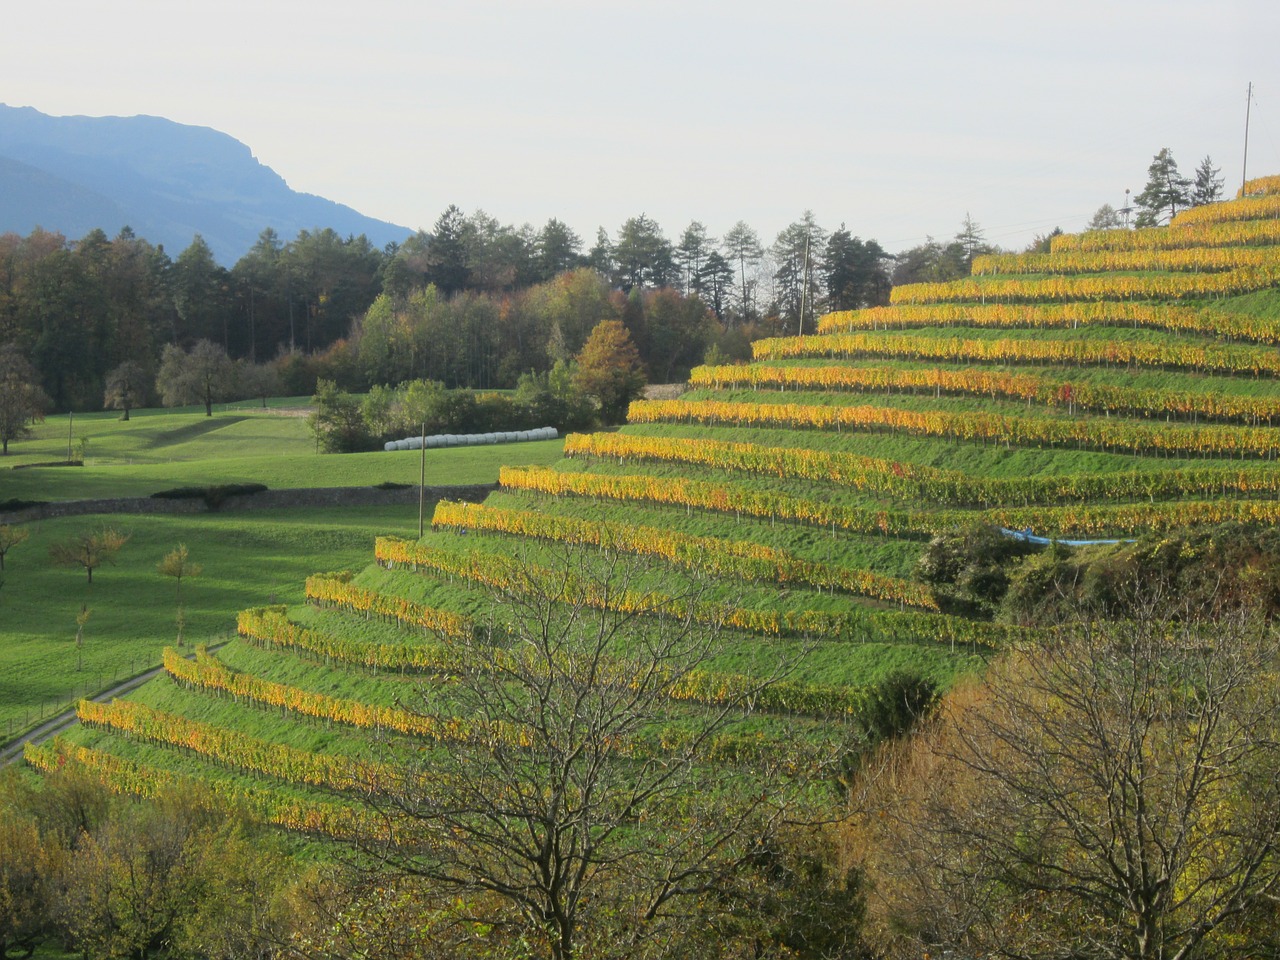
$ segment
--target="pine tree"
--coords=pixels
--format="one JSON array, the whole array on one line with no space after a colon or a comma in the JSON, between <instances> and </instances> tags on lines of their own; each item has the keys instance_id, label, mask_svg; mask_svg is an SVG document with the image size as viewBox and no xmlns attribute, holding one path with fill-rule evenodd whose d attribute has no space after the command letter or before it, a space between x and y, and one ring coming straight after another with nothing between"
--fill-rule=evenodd
<instances>
[{"instance_id":1,"label":"pine tree","mask_svg":"<svg viewBox=\"0 0 1280 960\"><path fill-rule=\"evenodd\" d=\"M1179 209L1189 207L1192 203L1190 191L1191 182L1180 174L1176 162L1166 146L1155 156L1148 169L1148 179L1143 191L1136 196L1134 201L1139 210L1136 221L1137 227L1148 227L1166 223L1176 215Z\"/></svg>"},{"instance_id":2,"label":"pine tree","mask_svg":"<svg viewBox=\"0 0 1280 960\"><path fill-rule=\"evenodd\" d=\"M1213 166L1211 159L1207 154L1196 169L1191 196L1191 202L1194 207L1214 202L1221 198L1224 183L1220 169Z\"/></svg>"}]
</instances>

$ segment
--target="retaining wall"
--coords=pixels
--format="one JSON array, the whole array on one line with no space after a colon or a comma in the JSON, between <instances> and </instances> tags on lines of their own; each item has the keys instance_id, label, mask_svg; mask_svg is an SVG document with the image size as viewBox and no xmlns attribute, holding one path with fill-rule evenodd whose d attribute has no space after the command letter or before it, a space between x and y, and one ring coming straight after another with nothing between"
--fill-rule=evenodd
<instances>
[{"instance_id":1,"label":"retaining wall","mask_svg":"<svg viewBox=\"0 0 1280 960\"><path fill-rule=\"evenodd\" d=\"M351 487L273 489L251 494L227 496L217 508L216 512L289 508L294 507L334 507L417 505L420 491L416 485L403 488ZM176 499L136 497L58 501L0 514L0 523L20 523L52 518L98 514L157 514L172 515L214 512L202 498ZM424 497L431 502L445 499L478 502L497 489L497 483L484 484L427 486Z\"/></svg>"}]
</instances>

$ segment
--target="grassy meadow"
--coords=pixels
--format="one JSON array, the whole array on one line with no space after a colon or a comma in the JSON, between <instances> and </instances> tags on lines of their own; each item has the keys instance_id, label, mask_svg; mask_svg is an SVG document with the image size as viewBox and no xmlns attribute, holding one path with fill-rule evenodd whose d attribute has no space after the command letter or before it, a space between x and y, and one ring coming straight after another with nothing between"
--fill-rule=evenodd
<instances>
[{"instance_id":1,"label":"grassy meadow","mask_svg":"<svg viewBox=\"0 0 1280 960\"><path fill-rule=\"evenodd\" d=\"M216 408L213 417L205 417L202 407L136 410L126 423L114 412L54 416L35 426L33 437L10 445L10 456L0 461L0 499L48 500L142 496L177 487L257 481L271 488L370 486L385 482L417 484L421 467L419 454L412 451L381 451L337 456L318 453L304 417L308 411L294 399L285 406ZM501 463L551 463L559 458L560 441L540 441L530 443L432 451L427 455L427 484L462 484L494 482ZM69 434L73 460L84 456L82 467L30 466L67 460Z\"/></svg>"},{"instance_id":2,"label":"grassy meadow","mask_svg":"<svg viewBox=\"0 0 1280 960\"><path fill-rule=\"evenodd\" d=\"M127 514L60 518L25 524L30 538L10 551L0 585L0 742L80 697L159 664L161 650L176 639L177 594L175 581L156 572L161 557L182 543L203 572L181 585L188 643L222 643L234 634L236 612L261 604L301 602L304 578L319 570L360 569L369 563L376 535L417 536L417 506L398 507L307 508L169 516ZM273 488L367 486L389 481L416 485L422 465L417 452L379 452L343 455L317 454L305 421L304 399L286 398L264 410L256 404L218 410L208 419L200 408L134 411L126 423L115 413L52 416L35 427L34 437L11 444L9 457L0 461L0 500L59 500L142 496L176 487L255 481ZM436 485L492 483L502 463L550 464L560 458L559 440L505 446L441 449L428 452L425 482ZM82 569L54 567L49 556L49 545L106 525L130 537L114 562L95 570L91 584ZM75 456L85 453L85 466L23 466L65 460L70 432ZM76 647L77 615L88 608L80 648Z\"/></svg>"}]
</instances>

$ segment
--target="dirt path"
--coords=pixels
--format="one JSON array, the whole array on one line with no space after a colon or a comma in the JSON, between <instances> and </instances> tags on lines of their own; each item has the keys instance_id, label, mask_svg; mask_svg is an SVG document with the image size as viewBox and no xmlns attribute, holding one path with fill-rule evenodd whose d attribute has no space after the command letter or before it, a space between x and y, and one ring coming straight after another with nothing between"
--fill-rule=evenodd
<instances>
[{"instance_id":1,"label":"dirt path","mask_svg":"<svg viewBox=\"0 0 1280 960\"><path fill-rule=\"evenodd\" d=\"M28 743L39 743L56 735L77 722L76 710L74 706L4 745L0 750L0 768L22 759L24 746ZM131 692L163 672L163 667L159 665L87 698L102 704ZM206 648L213 652L223 646L226 642ZM193 657L194 653L186 655L189 660Z\"/></svg>"}]
</instances>

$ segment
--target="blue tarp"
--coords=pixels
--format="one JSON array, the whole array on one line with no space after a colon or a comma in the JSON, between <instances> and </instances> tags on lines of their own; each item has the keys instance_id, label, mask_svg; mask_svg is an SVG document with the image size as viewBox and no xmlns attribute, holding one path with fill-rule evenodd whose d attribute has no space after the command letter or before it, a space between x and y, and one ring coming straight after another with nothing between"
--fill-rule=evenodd
<instances>
[{"instance_id":1,"label":"blue tarp","mask_svg":"<svg viewBox=\"0 0 1280 960\"><path fill-rule=\"evenodd\" d=\"M1032 533L1030 528L1020 531L999 527L1001 533L1014 539L1037 545L1046 546L1056 543L1068 546L1107 545L1121 543L1131 543L1137 541L1130 539L1072 540L1037 536Z\"/></svg>"}]
</instances>

